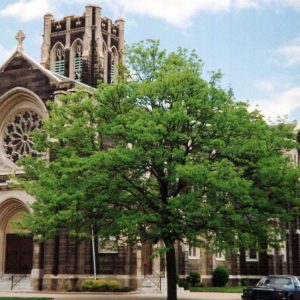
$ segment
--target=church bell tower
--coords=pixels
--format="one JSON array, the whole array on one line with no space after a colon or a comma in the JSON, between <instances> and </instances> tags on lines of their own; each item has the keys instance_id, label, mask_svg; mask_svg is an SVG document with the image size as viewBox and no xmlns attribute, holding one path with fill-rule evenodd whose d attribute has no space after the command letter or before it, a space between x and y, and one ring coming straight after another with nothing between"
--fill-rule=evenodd
<instances>
[{"instance_id":1,"label":"church bell tower","mask_svg":"<svg viewBox=\"0 0 300 300\"><path fill-rule=\"evenodd\" d=\"M120 19L113 21L101 15L101 8L97 6L86 6L85 13L81 16L67 16L61 20L57 20L50 14L44 15L44 38L42 48L41 64L48 69L58 74L94 87L96 87L98 82L112 83L116 81L118 74L118 64L123 61L124 41L124 20Z\"/></svg>"}]
</instances>

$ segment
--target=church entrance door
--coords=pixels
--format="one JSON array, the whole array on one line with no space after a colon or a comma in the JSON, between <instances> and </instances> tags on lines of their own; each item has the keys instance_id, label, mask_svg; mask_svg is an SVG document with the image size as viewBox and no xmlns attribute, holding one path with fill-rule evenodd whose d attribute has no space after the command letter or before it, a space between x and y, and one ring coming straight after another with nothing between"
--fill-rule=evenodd
<instances>
[{"instance_id":1,"label":"church entrance door","mask_svg":"<svg viewBox=\"0 0 300 300\"><path fill-rule=\"evenodd\" d=\"M6 234L6 250L5 269L5 273L10 274L29 274L32 268L33 250L33 241L32 236L20 236L16 234Z\"/></svg>"},{"instance_id":2,"label":"church entrance door","mask_svg":"<svg viewBox=\"0 0 300 300\"><path fill-rule=\"evenodd\" d=\"M152 257L151 259L152 251L152 244L148 242L144 242L143 244L142 242L142 267L143 275L148 275L152 274Z\"/></svg>"}]
</instances>

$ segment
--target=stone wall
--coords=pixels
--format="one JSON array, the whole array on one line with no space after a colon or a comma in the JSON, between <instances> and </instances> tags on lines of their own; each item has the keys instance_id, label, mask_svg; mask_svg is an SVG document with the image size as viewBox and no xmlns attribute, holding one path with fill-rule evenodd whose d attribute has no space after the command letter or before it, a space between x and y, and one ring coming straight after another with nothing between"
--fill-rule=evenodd
<instances>
[{"instance_id":1,"label":"stone wall","mask_svg":"<svg viewBox=\"0 0 300 300\"><path fill-rule=\"evenodd\" d=\"M44 101L54 98L53 94L56 88L50 81L50 79L38 69L34 69L34 67L25 59L21 56L15 58L6 66L4 71L0 73L0 96L7 92L16 87L22 87L27 89L33 92L37 95Z\"/></svg>"}]
</instances>

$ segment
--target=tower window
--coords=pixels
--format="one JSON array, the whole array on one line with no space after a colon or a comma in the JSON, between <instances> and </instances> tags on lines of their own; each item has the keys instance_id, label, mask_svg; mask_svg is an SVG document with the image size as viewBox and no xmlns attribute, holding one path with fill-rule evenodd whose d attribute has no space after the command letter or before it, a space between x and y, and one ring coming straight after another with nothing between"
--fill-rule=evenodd
<instances>
[{"instance_id":1,"label":"tower window","mask_svg":"<svg viewBox=\"0 0 300 300\"><path fill-rule=\"evenodd\" d=\"M79 42L75 44L74 51L74 79L81 82L82 80L82 44Z\"/></svg>"},{"instance_id":2,"label":"tower window","mask_svg":"<svg viewBox=\"0 0 300 300\"><path fill-rule=\"evenodd\" d=\"M62 46L58 45L55 52L55 72L61 75L64 75L65 69L65 57L64 48L63 50Z\"/></svg>"},{"instance_id":3,"label":"tower window","mask_svg":"<svg viewBox=\"0 0 300 300\"><path fill-rule=\"evenodd\" d=\"M115 81L115 64L114 59L112 59L111 64L111 83L114 83Z\"/></svg>"}]
</instances>

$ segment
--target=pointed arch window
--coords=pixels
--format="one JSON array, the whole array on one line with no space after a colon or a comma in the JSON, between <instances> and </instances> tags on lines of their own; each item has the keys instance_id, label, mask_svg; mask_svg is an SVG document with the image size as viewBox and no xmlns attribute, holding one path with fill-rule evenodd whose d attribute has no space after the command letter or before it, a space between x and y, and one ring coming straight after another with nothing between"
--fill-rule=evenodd
<instances>
[{"instance_id":1,"label":"pointed arch window","mask_svg":"<svg viewBox=\"0 0 300 300\"><path fill-rule=\"evenodd\" d=\"M74 79L81 82L82 80L82 52L83 50L82 43L78 41L75 45L74 48Z\"/></svg>"},{"instance_id":2,"label":"pointed arch window","mask_svg":"<svg viewBox=\"0 0 300 300\"><path fill-rule=\"evenodd\" d=\"M54 71L59 74L62 75L64 75L65 71L65 53L63 47L60 45L58 45L55 50L55 67Z\"/></svg>"},{"instance_id":3,"label":"pointed arch window","mask_svg":"<svg viewBox=\"0 0 300 300\"><path fill-rule=\"evenodd\" d=\"M117 82L118 72L118 54L117 49L113 46L111 50L110 70L110 83L115 83Z\"/></svg>"},{"instance_id":4,"label":"pointed arch window","mask_svg":"<svg viewBox=\"0 0 300 300\"><path fill-rule=\"evenodd\" d=\"M108 62L108 50L106 45L104 41L103 46L103 65L102 63L103 71L103 81L104 83L108 83L108 72L109 74L108 65L109 65Z\"/></svg>"},{"instance_id":5,"label":"pointed arch window","mask_svg":"<svg viewBox=\"0 0 300 300\"><path fill-rule=\"evenodd\" d=\"M111 83L114 83L116 79L115 68L115 62L114 57L112 57L111 64Z\"/></svg>"}]
</instances>

